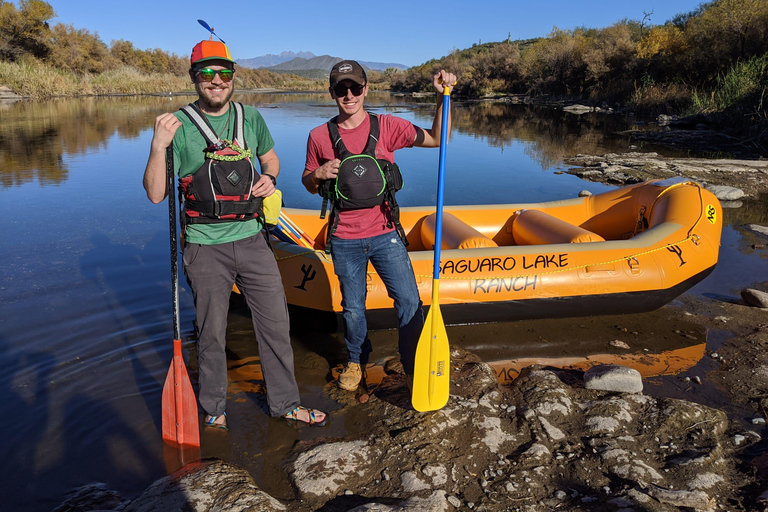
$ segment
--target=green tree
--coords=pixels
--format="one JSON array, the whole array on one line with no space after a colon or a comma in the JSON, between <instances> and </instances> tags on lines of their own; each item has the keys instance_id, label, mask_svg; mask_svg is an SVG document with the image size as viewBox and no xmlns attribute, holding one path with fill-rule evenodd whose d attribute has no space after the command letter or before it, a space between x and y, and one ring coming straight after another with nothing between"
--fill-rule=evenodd
<instances>
[{"instance_id":1,"label":"green tree","mask_svg":"<svg viewBox=\"0 0 768 512\"><path fill-rule=\"evenodd\" d=\"M13 2L0 0L0 60L14 61L24 54L30 54L37 58L45 58L50 50L50 33L48 21L55 16L54 10L47 2L40 0L20 0L18 10Z\"/></svg>"}]
</instances>

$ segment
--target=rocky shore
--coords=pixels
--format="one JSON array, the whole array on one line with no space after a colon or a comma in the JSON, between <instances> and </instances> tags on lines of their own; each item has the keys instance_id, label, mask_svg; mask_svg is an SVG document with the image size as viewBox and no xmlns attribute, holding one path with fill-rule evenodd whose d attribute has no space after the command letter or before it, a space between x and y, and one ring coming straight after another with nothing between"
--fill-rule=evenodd
<instances>
[{"instance_id":1,"label":"rocky shore","mask_svg":"<svg viewBox=\"0 0 768 512\"><path fill-rule=\"evenodd\" d=\"M672 158L662 157L655 153L634 153L608 154L599 156L581 155L565 158L564 165L571 166L566 172L580 177L585 180L605 183L613 185L626 185L654 179L662 179L674 177L686 177L698 182L712 190L721 201L735 201L746 197L754 199L768 192L768 160L707 159L693 158Z\"/></svg>"},{"instance_id":2,"label":"rocky shore","mask_svg":"<svg viewBox=\"0 0 768 512\"><path fill-rule=\"evenodd\" d=\"M756 415L750 425L735 424L720 410L679 399L654 398L643 393L641 377L634 370L613 366L598 366L584 372L537 366L528 367L508 386L500 384L492 368L467 351L452 348L451 396L447 405L439 411L420 413L410 409L405 379L396 363L365 404L349 399L349 393L337 397L356 410L357 432L341 439L321 438L297 444L283 464L297 493L294 501L279 501L260 490L246 471L218 459L193 463L151 485L139 498L123 502L115 493L94 485L83 488L55 511L118 510L126 512L172 511L396 511L625 510L664 511L687 510L762 510L768 506L768 483L765 470L744 456L761 444L766 433L764 416ZM760 376L752 377L752 389L768 392L768 365L764 365ZM768 339L755 340L764 352L768 345ZM342 393L329 383L327 393Z\"/></svg>"}]
</instances>

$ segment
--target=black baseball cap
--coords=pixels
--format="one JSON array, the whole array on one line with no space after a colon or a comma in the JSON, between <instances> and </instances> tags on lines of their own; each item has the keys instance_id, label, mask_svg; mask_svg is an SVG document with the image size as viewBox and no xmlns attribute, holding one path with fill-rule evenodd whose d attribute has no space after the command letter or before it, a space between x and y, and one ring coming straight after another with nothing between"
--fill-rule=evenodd
<instances>
[{"instance_id":1,"label":"black baseball cap","mask_svg":"<svg viewBox=\"0 0 768 512\"><path fill-rule=\"evenodd\" d=\"M348 79L360 85L365 85L367 82L367 76L364 69L358 62L351 60L343 60L334 65L330 73L330 86L333 87L340 82Z\"/></svg>"}]
</instances>

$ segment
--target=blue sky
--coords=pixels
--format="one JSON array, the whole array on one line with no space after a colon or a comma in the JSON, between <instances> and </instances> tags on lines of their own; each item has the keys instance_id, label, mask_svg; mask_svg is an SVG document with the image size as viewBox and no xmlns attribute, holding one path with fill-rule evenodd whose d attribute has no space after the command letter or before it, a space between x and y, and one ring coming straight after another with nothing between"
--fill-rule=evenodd
<instances>
[{"instance_id":1,"label":"blue sky","mask_svg":"<svg viewBox=\"0 0 768 512\"><path fill-rule=\"evenodd\" d=\"M677 14L689 12L701 4L700 0L486 0L434 2L419 0L389 0L373 2L362 0L323 1L289 0L268 1L136 0L109 2L102 0L48 0L57 15L51 22L68 24L97 33L106 44L118 39L130 40L139 50L158 48L182 56L188 55L196 42L207 37L205 29L197 23L197 19L204 19L228 45L235 58L249 58L286 51L308 51L316 54L367 61L397 63L411 66L448 55L454 48L465 49L475 43L505 40L510 33L513 40L545 36L555 27L569 29L581 26L604 28L624 18L642 20L644 13L651 13L651 24L662 24Z\"/></svg>"}]
</instances>

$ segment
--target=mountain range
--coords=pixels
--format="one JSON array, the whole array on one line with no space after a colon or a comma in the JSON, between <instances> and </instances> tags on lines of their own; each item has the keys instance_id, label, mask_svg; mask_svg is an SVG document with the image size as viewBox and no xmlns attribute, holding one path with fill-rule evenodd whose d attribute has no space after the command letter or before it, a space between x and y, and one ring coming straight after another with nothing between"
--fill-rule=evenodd
<instances>
[{"instance_id":1,"label":"mountain range","mask_svg":"<svg viewBox=\"0 0 768 512\"><path fill-rule=\"evenodd\" d=\"M316 76L325 79L332 66L343 59L338 57L333 57L329 55L316 56L310 52L301 52L297 53L286 51L277 55L271 54L245 59L237 59L237 63L242 66L252 68L262 68L276 72L288 72L302 76ZM365 68L371 70L382 71L388 68L396 68L404 70L408 67L398 63L387 63L364 61L357 61ZM320 70L323 74L317 74Z\"/></svg>"}]
</instances>

